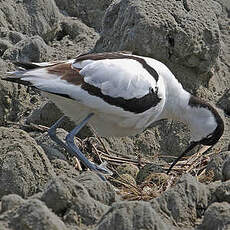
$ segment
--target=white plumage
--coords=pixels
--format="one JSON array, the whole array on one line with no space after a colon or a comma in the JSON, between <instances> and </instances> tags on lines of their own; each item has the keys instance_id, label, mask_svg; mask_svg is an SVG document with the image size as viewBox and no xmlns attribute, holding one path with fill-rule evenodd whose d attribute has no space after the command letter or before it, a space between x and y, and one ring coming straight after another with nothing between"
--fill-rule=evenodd
<instances>
[{"instance_id":1,"label":"white plumage","mask_svg":"<svg viewBox=\"0 0 230 230\"><path fill-rule=\"evenodd\" d=\"M180 120L188 125L191 131L191 139L192 143L199 143L209 145L215 144L219 139L223 132L223 122L216 110L209 104L193 96L185 90L172 73L164 64L151 58L122 53L104 53L100 54L90 54L82 55L74 59L63 62L53 64L45 63L38 64L18 63L23 69L14 72L5 80L16 82L33 86L41 90L68 116L77 123L91 113L95 114L88 121L96 130L98 135L105 136L121 136L134 135L141 132L154 122L161 119L173 119ZM185 152L191 149L190 146Z\"/></svg>"}]
</instances>

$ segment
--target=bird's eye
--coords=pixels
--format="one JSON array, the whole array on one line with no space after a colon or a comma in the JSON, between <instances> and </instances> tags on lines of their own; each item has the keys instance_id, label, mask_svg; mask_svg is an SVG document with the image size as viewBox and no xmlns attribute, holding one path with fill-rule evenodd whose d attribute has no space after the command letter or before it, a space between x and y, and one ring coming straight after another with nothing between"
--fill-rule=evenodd
<instances>
[{"instance_id":1,"label":"bird's eye","mask_svg":"<svg viewBox=\"0 0 230 230\"><path fill-rule=\"evenodd\" d=\"M151 93L158 94L158 87L156 85L155 90L154 92L154 90L151 86L149 89L150 94Z\"/></svg>"}]
</instances>

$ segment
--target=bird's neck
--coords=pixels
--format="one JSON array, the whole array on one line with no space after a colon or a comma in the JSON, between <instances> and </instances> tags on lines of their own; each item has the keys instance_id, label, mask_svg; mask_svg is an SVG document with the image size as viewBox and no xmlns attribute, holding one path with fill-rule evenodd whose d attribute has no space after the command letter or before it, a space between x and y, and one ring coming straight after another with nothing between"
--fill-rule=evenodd
<instances>
[{"instance_id":1,"label":"bird's neck","mask_svg":"<svg viewBox=\"0 0 230 230\"><path fill-rule=\"evenodd\" d=\"M166 119L170 119L182 121L184 123L190 128L191 132L191 140L196 141L200 140L205 137L214 132L215 128L219 125L217 124L223 122L216 110L209 104L196 97L192 96L190 93L183 89L181 84L175 77L171 71L163 64L153 59L149 58L145 58L148 64L154 66L159 75L163 78L165 90L165 104L163 110L157 120Z\"/></svg>"},{"instance_id":2,"label":"bird's neck","mask_svg":"<svg viewBox=\"0 0 230 230\"><path fill-rule=\"evenodd\" d=\"M171 86L170 90L166 90L166 98L164 110L161 116L162 119L170 119L182 121L182 122L187 123L187 115L184 113L187 113L188 106L191 95L191 94L184 90L180 83L176 80L177 85Z\"/></svg>"},{"instance_id":3,"label":"bird's neck","mask_svg":"<svg viewBox=\"0 0 230 230\"><path fill-rule=\"evenodd\" d=\"M214 109L209 104L196 97L193 96L189 93L184 90L178 93L178 97L175 100L168 104L166 108L167 112L165 113L168 119L179 120L186 124L189 128L191 132L191 141L198 141L202 139L213 132L217 126L217 123L214 115L212 111Z\"/></svg>"}]
</instances>

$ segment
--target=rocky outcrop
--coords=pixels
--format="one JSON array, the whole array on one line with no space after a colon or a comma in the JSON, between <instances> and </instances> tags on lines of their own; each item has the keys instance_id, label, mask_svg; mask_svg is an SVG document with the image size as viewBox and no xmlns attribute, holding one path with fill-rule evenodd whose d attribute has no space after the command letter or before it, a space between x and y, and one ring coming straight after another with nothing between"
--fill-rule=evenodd
<instances>
[{"instance_id":1,"label":"rocky outcrop","mask_svg":"<svg viewBox=\"0 0 230 230\"><path fill-rule=\"evenodd\" d=\"M48 46L46 44L43 39L39 36L34 36L32 37L23 39L17 43L16 44L16 45L7 49L4 53L2 57L3 59L7 60L29 62L27 61L34 62L41 62L47 60L52 51L52 49Z\"/></svg>"},{"instance_id":2,"label":"rocky outcrop","mask_svg":"<svg viewBox=\"0 0 230 230\"><path fill-rule=\"evenodd\" d=\"M17 194L23 197L27 197L32 195L42 190L49 179L55 176L53 169L47 157L44 152L31 137L25 132L19 129L0 127L0 185L0 197L13 193Z\"/></svg>"},{"instance_id":3,"label":"rocky outcrop","mask_svg":"<svg viewBox=\"0 0 230 230\"><path fill-rule=\"evenodd\" d=\"M67 228L63 222L40 201L36 199L24 200L16 195L11 195L3 197L2 204L3 209L1 214L0 212L0 224L5 227L3 229L23 230L23 229L46 230L67 230Z\"/></svg>"},{"instance_id":4,"label":"rocky outcrop","mask_svg":"<svg viewBox=\"0 0 230 230\"><path fill-rule=\"evenodd\" d=\"M138 201L129 202L123 201L125 202L114 203L112 206L100 221L95 229L96 230L120 230L125 229L129 230L148 229L164 230L169 229L174 229L162 221L160 217L151 206L148 202Z\"/></svg>"},{"instance_id":5,"label":"rocky outcrop","mask_svg":"<svg viewBox=\"0 0 230 230\"><path fill-rule=\"evenodd\" d=\"M152 203L153 208L163 215L161 216L164 220L168 215L168 219L173 219L177 223L184 226L193 225L196 219L201 218L204 212L208 206L209 196L209 190L202 184L198 182L195 178L188 174L183 176L182 176L175 186L171 189L167 191L161 196L153 200Z\"/></svg>"},{"instance_id":6,"label":"rocky outcrop","mask_svg":"<svg viewBox=\"0 0 230 230\"><path fill-rule=\"evenodd\" d=\"M145 55L153 57L164 62L170 61L191 68L203 73L209 71L216 62L220 49L220 34L218 26L218 16L221 12L221 6L213 1L152 1L139 1L123 0L121 1L116 1L107 9L103 23L103 28L102 35L95 48L96 51L130 50L140 55Z\"/></svg>"},{"instance_id":7,"label":"rocky outcrop","mask_svg":"<svg viewBox=\"0 0 230 230\"><path fill-rule=\"evenodd\" d=\"M59 16L59 11L53 0L44 0L46 1L41 0L37 1L38 0L26 1L18 1L10 0L6 2L1 2L0 11L0 26L4 27L10 30L16 31L25 34L29 36L38 35L48 42L53 39L55 35L58 28L58 24L60 15Z\"/></svg>"},{"instance_id":8,"label":"rocky outcrop","mask_svg":"<svg viewBox=\"0 0 230 230\"><path fill-rule=\"evenodd\" d=\"M208 164L205 176L212 174L211 179L200 184L196 178L200 179L189 174L183 175L178 181L171 175L165 175L165 161L152 158L153 163L140 167L143 163L141 158L138 166L123 165L117 168L118 175L114 180L123 179L123 184L112 181L113 185L100 179L97 174L86 171L79 172L67 153L50 139L44 127L36 128L33 123L50 127L63 113L52 103L41 97L37 91L0 80L0 221L1 230L40 229L95 229L160 229L228 229L230 216L229 211L229 169L230 165L229 154L229 136L230 130L229 109L229 62L230 58L229 25L230 16L229 3L225 0L158 1L144 0L106 0L50 1L46 0L18 1L9 0L0 2L0 78L6 76L6 72L14 70L13 61L32 61L36 62L74 58L78 54L91 51L130 50L137 54L150 56L165 62L187 90L217 104L222 110L221 115L225 121L225 134L213 152L219 153ZM159 154L179 155L186 147L190 137L188 129L179 122L164 121L155 123L146 131L134 137L114 138L103 138L105 146L125 155L134 155L151 156ZM167 184L166 192L157 191L151 199L131 201L121 199L145 199L145 192L160 184L162 189L165 185L163 180L169 180L171 184ZM92 153L92 148L84 137L93 136L92 130L84 129L79 136L84 152ZM59 137L64 140L67 133L75 125L67 119L58 131ZM130 185L126 197L120 192L124 185ZM127 196L134 191L138 194L133 197Z\"/></svg>"},{"instance_id":9,"label":"rocky outcrop","mask_svg":"<svg viewBox=\"0 0 230 230\"><path fill-rule=\"evenodd\" d=\"M214 203L211 205L209 207L206 211L204 215L204 218L201 226L199 226L198 230L208 230L225 229L229 229L230 227L229 219L230 215L230 207L229 203L225 202L221 203Z\"/></svg>"},{"instance_id":10,"label":"rocky outcrop","mask_svg":"<svg viewBox=\"0 0 230 230\"><path fill-rule=\"evenodd\" d=\"M62 14L67 15L71 17L76 17L80 19L87 25L94 28L98 31L100 31L101 27L101 22L105 12L108 7L112 1L113 0L68 0L64 1L60 0L55 0L56 3Z\"/></svg>"}]
</instances>

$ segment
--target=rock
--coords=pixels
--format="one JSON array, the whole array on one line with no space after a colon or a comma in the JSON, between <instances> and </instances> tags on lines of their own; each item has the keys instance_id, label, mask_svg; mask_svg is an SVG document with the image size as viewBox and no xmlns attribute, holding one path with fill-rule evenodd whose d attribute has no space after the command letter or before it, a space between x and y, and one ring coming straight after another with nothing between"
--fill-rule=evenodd
<instances>
[{"instance_id":1,"label":"rock","mask_svg":"<svg viewBox=\"0 0 230 230\"><path fill-rule=\"evenodd\" d=\"M230 203L230 181L225 181L227 182L222 183L216 188L215 193L214 193L216 197L218 202L226 202Z\"/></svg>"},{"instance_id":2,"label":"rock","mask_svg":"<svg viewBox=\"0 0 230 230\"><path fill-rule=\"evenodd\" d=\"M224 110L225 114L228 114L226 115L230 116L230 91L229 88L219 100L217 104L220 108Z\"/></svg>"},{"instance_id":3,"label":"rock","mask_svg":"<svg viewBox=\"0 0 230 230\"><path fill-rule=\"evenodd\" d=\"M58 9L55 4L54 0L38 0L24 1L20 1L8 0L10 1L5 1L1 3L0 10L0 26L25 34L29 36L39 35L47 42L53 39L58 29L59 18L60 16Z\"/></svg>"},{"instance_id":4,"label":"rock","mask_svg":"<svg viewBox=\"0 0 230 230\"><path fill-rule=\"evenodd\" d=\"M70 0L64 1L64 2L60 0L55 0L56 3L59 8L64 15L68 15L68 16L80 18L85 24L96 29L100 32L101 27L102 19L106 10L112 1L113 0L73 0L75 1Z\"/></svg>"},{"instance_id":5,"label":"rock","mask_svg":"<svg viewBox=\"0 0 230 230\"><path fill-rule=\"evenodd\" d=\"M208 205L209 197L209 191L204 185L200 183L193 177L189 174L184 174L180 179L175 186L163 193L161 196L156 198L151 201L152 206L156 212L160 214L163 213L162 218L166 221L173 218L175 222L180 224L180 226L187 226L191 225L195 222L197 218L201 218L204 212ZM165 217L167 214L168 218Z\"/></svg>"},{"instance_id":6,"label":"rock","mask_svg":"<svg viewBox=\"0 0 230 230\"><path fill-rule=\"evenodd\" d=\"M12 45L14 45L20 41L26 38L27 38L27 36L19 32L14 31L10 30L5 27L0 27L0 38L4 41L8 42Z\"/></svg>"},{"instance_id":7,"label":"rock","mask_svg":"<svg viewBox=\"0 0 230 230\"><path fill-rule=\"evenodd\" d=\"M65 36L69 35L69 39L70 39L76 43L79 41L85 40L87 43L91 43L95 38L98 39L98 35L93 28L91 28L86 25L76 18L65 17L60 23L61 30L57 33L57 39L60 40Z\"/></svg>"},{"instance_id":8,"label":"rock","mask_svg":"<svg viewBox=\"0 0 230 230\"><path fill-rule=\"evenodd\" d=\"M5 82L0 80L0 125L2 125L5 123L8 112L11 108L10 107L10 103L11 101L9 96L9 91L11 91L10 93L13 93L14 90L8 82ZM2 73L6 72L8 67L6 63L0 58L0 76L4 76L4 74Z\"/></svg>"},{"instance_id":9,"label":"rock","mask_svg":"<svg viewBox=\"0 0 230 230\"><path fill-rule=\"evenodd\" d=\"M32 112L26 119L26 123L28 124L32 123L42 125L49 127L51 127L60 117L64 116L64 113L51 101L47 101L49 102L44 102L40 107ZM74 122L72 121L67 117L66 116L59 128L65 128L65 130L70 131L76 126ZM89 127L85 126L81 130L78 135L79 137L83 138L87 136L92 136L93 134Z\"/></svg>"},{"instance_id":10,"label":"rock","mask_svg":"<svg viewBox=\"0 0 230 230\"><path fill-rule=\"evenodd\" d=\"M230 229L230 207L229 203L225 202L221 202L223 203L215 203L211 204L205 212L204 217L202 224L197 228L200 230L207 230L226 229Z\"/></svg>"},{"instance_id":11,"label":"rock","mask_svg":"<svg viewBox=\"0 0 230 230\"><path fill-rule=\"evenodd\" d=\"M51 161L51 163L54 168L54 170L57 176L65 175L66 177L76 180L78 178L79 172L76 168L69 164L67 161L59 159L55 159Z\"/></svg>"},{"instance_id":12,"label":"rock","mask_svg":"<svg viewBox=\"0 0 230 230\"><path fill-rule=\"evenodd\" d=\"M72 210L74 211L71 213L76 213L81 218L77 224L82 225L81 224L86 226L95 224L103 214L107 211L108 208L109 207L93 199L89 194L82 184L76 181L66 177L62 176L56 178L51 181L43 192L43 193L40 199L46 203L47 207L51 208L58 216L64 216ZM73 216L72 220L76 219ZM75 222L71 224L75 224ZM70 220L70 218L67 219Z\"/></svg>"},{"instance_id":13,"label":"rock","mask_svg":"<svg viewBox=\"0 0 230 230\"><path fill-rule=\"evenodd\" d=\"M44 152L31 137L25 132L19 129L0 127L0 185L0 197L13 193L17 194L23 197L28 197L42 189L45 185L49 179L55 176L52 166L49 161Z\"/></svg>"},{"instance_id":14,"label":"rock","mask_svg":"<svg viewBox=\"0 0 230 230\"><path fill-rule=\"evenodd\" d=\"M222 184L221 181L214 181L216 182L212 182L206 185L206 187L209 191L209 195L208 198L209 196L208 201L209 199L208 203L210 205L211 203L218 202L216 195L216 189Z\"/></svg>"},{"instance_id":15,"label":"rock","mask_svg":"<svg viewBox=\"0 0 230 230\"><path fill-rule=\"evenodd\" d=\"M53 213L40 201L35 199L30 199L32 200L25 200L22 204L21 202L20 206L14 209L7 211L0 215L0 222L1 226L6 226L6 229L19 230L23 230L27 229L34 230L65 230L67 229L64 223Z\"/></svg>"},{"instance_id":16,"label":"rock","mask_svg":"<svg viewBox=\"0 0 230 230\"><path fill-rule=\"evenodd\" d=\"M67 187L66 182L63 177L58 177L60 178L56 178L48 183L47 187L43 190L43 192L41 196L41 200L46 203L47 207L51 208L54 213L59 214L63 212L71 205L72 193L70 189L70 188Z\"/></svg>"},{"instance_id":17,"label":"rock","mask_svg":"<svg viewBox=\"0 0 230 230\"><path fill-rule=\"evenodd\" d=\"M119 198L113 186L107 181L102 181L100 177L94 173L90 171L87 171L82 173L76 178L77 181L83 185L88 192L91 197L96 200L106 205L110 205L115 202L119 200Z\"/></svg>"},{"instance_id":18,"label":"rock","mask_svg":"<svg viewBox=\"0 0 230 230\"><path fill-rule=\"evenodd\" d=\"M213 181L219 180L223 180L223 176L222 172L224 163L230 156L230 151L225 151L223 152L222 152L213 157L209 163L207 165L206 173L211 172L214 174L213 177Z\"/></svg>"},{"instance_id":19,"label":"rock","mask_svg":"<svg viewBox=\"0 0 230 230\"><path fill-rule=\"evenodd\" d=\"M202 73L210 71L215 64L220 50L220 37L217 17L221 12L221 6L213 1L190 1L187 5L182 1L151 1L140 1L122 0L113 2L107 10L103 22L103 28L100 40L96 44L95 51L104 51L127 50L133 51L140 55L144 55L153 57L164 62L170 61L184 65L190 68L194 68Z\"/></svg>"},{"instance_id":20,"label":"rock","mask_svg":"<svg viewBox=\"0 0 230 230\"><path fill-rule=\"evenodd\" d=\"M34 37L24 39L19 42L13 47L6 50L3 55L3 59L11 60L15 61L32 62L40 62L45 61L52 51L52 49L48 46L46 44L42 38L38 36L34 36Z\"/></svg>"},{"instance_id":21,"label":"rock","mask_svg":"<svg viewBox=\"0 0 230 230\"><path fill-rule=\"evenodd\" d=\"M0 125L4 125L6 122L6 120L15 121L17 121L21 119L21 117L28 113L28 112L32 110L32 107L37 105L40 102L32 103L31 102L31 98L26 91L25 87L18 86L17 84L13 84L9 82L3 81L0 79ZM0 78L7 76L6 75L7 71L12 71L13 67L11 63L8 63L4 61L0 58ZM34 94L34 98L39 98L39 96Z\"/></svg>"},{"instance_id":22,"label":"rock","mask_svg":"<svg viewBox=\"0 0 230 230\"><path fill-rule=\"evenodd\" d=\"M6 50L12 47L12 46L8 41L0 39L0 56L2 56L5 51Z\"/></svg>"},{"instance_id":23,"label":"rock","mask_svg":"<svg viewBox=\"0 0 230 230\"><path fill-rule=\"evenodd\" d=\"M121 202L115 202L105 215L101 218L96 227L95 230L124 230L122 229L129 230L148 229L163 230L174 229L173 226L170 226L164 223L160 217L151 206L148 202L140 201L125 201Z\"/></svg>"},{"instance_id":24,"label":"rock","mask_svg":"<svg viewBox=\"0 0 230 230\"><path fill-rule=\"evenodd\" d=\"M4 27L0 27L0 56L2 56L6 50L13 47L13 45L14 45L23 39L24 39L28 36L26 36L18 32L8 30L8 29Z\"/></svg>"},{"instance_id":25,"label":"rock","mask_svg":"<svg viewBox=\"0 0 230 230\"><path fill-rule=\"evenodd\" d=\"M62 111L51 101L46 101L37 109L32 112L26 119L26 123L28 124L32 123L42 125L49 127L53 125L58 119L64 115ZM60 126L59 128L64 127L68 130L72 130L75 126L73 122L71 122L67 117Z\"/></svg>"},{"instance_id":26,"label":"rock","mask_svg":"<svg viewBox=\"0 0 230 230\"><path fill-rule=\"evenodd\" d=\"M177 156L181 154L185 149L188 145L189 139L190 137L188 128L183 124L179 122L175 121L160 121L151 125L147 130L142 133L132 137L126 137L120 138L114 137L110 137L104 138L111 149L126 155L154 156L159 154L166 155L170 155ZM160 163L161 164L166 162L154 159L154 163L156 164ZM143 173L142 168L139 173L138 178ZM148 175L149 171L144 169ZM161 172L165 172L161 168ZM196 151L196 149L193 150Z\"/></svg>"},{"instance_id":27,"label":"rock","mask_svg":"<svg viewBox=\"0 0 230 230\"><path fill-rule=\"evenodd\" d=\"M223 181L225 181L230 180L230 155L224 162L222 169L222 177Z\"/></svg>"},{"instance_id":28,"label":"rock","mask_svg":"<svg viewBox=\"0 0 230 230\"><path fill-rule=\"evenodd\" d=\"M24 200L19 196L15 194L9 194L11 195L7 195L2 197L1 212L2 213L6 211L8 211L16 208L20 206L24 203Z\"/></svg>"},{"instance_id":29,"label":"rock","mask_svg":"<svg viewBox=\"0 0 230 230\"><path fill-rule=\"evenodd\" d=\"M0 56L2 56L6 49L7 50L9 48L13 47L12 46L8 41L0 39Z\"/></svg>"},{"instance_id":30,"label":"rock","mask_svg":"<svg viewBox=\"0 0 230 230\"><path fill-rule=\"evenodd\" d=\"M121 50L128 50L132 51L136 54L148 56L155 58L163 62L169 67L186 90L203 98L214 103L220 98L222 93L230 83L228 76L228 66L220 73L213 67L218 65L221 46L220 31L218 27L218 19L221 13L221 6L217 3L213 1L189 1L189 7L182 3L185 1L151 1L138 1L122 0L120 1L114 1L107 10L104 18L101 36L96 45L93 51L97 52ZM149 132L145 132L132 138L129 137L117 140L110 138L106 138L112 148L124 154L160 154L178 156L187 147L190 137L188 128L179 122L175 121L162 121L155 125ZM220 141L220 146L226 145L226 141ZM214 20L210 24L210 17ZM205 48L209 49L208 53ZM125 144L126 140L129 144Z\"/></svg>"}]
</instances>

